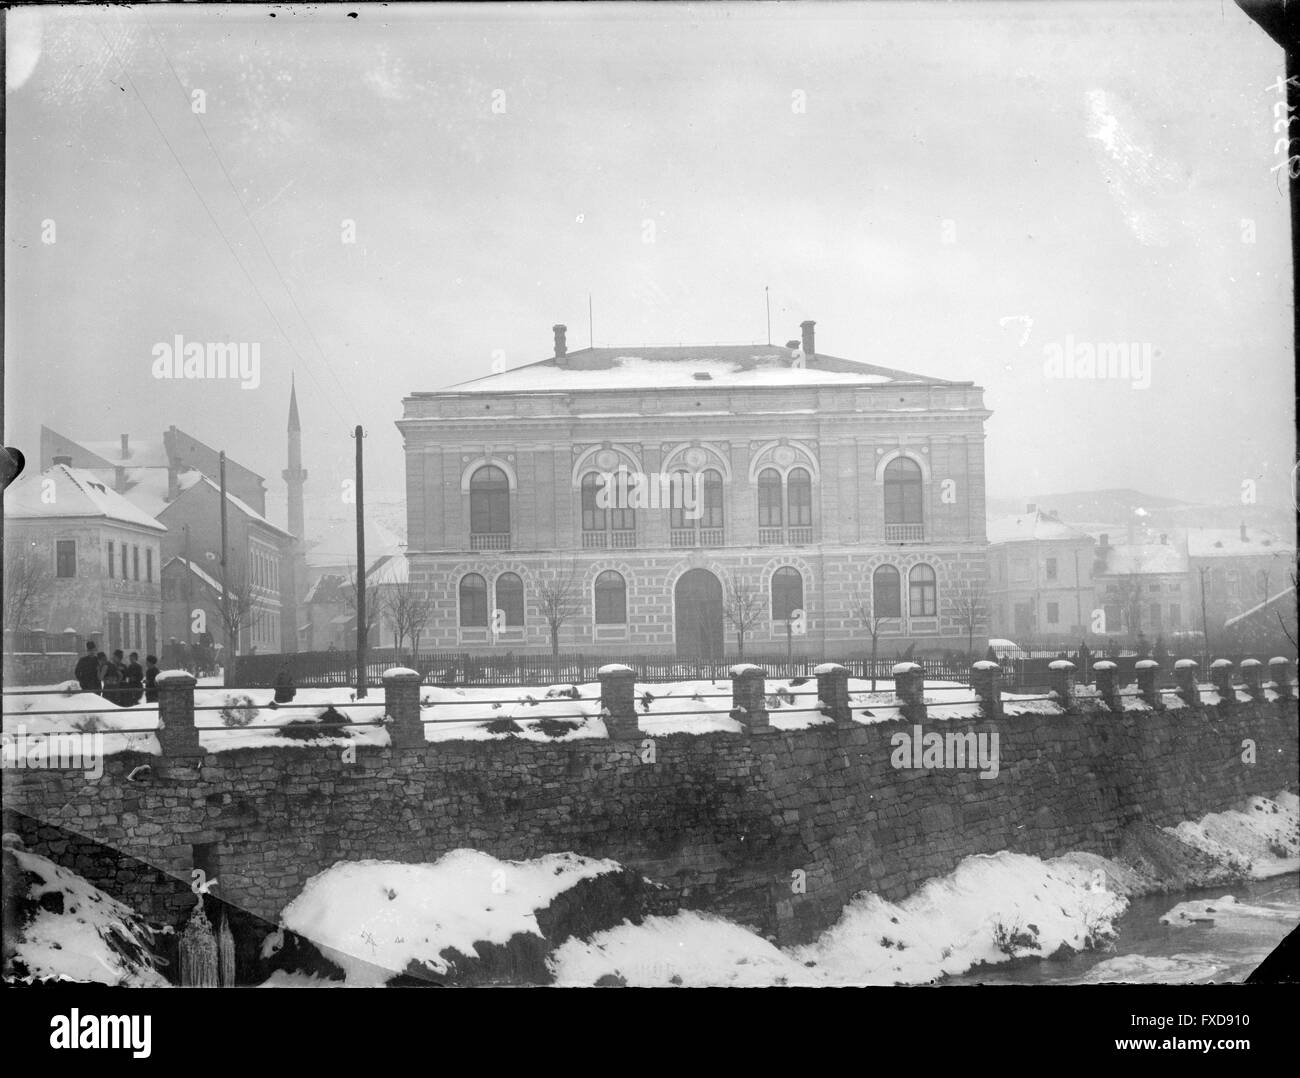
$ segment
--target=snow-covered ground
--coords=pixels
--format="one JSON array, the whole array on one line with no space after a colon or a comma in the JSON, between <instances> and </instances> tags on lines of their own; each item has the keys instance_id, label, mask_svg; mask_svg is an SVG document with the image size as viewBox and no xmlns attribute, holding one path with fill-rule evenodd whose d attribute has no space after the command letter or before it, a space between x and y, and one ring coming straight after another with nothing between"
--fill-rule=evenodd
<instances>
[{"instance_id":1,"label":"snow-covered ground","mask_svg":"<svg viewBox=\"0 0 1300 1078\"><path fill-rule=\"evenodd\" d=\"M147 953L152 936L133 911L74 873L41 856L18 848L5 848L6 870L29 873L36 878L22 898L39 905L27 920L6 927L6 963L7 971L11 961L21 963L30 978L55 978L134 987L165 987L168 982L142 955ZM12 869L7 861L12 856Z\"/></svg>"},{"instance_id":2,"label":"snow-covered ground","mask_svg":"<svg viewBox=\"0 0 1300 1078\"><path fill-rule=\"evenodd\" d=\"M1259 879L1300 871L1300 832L1296 821L1300 818L1300 798L1284 791L1274 798L1250 797L1244 809L1208 814L1198 821L1186 821L1166 830L1187 844L1235 867L1244 874Z\"/></svg>"}]
</instances>

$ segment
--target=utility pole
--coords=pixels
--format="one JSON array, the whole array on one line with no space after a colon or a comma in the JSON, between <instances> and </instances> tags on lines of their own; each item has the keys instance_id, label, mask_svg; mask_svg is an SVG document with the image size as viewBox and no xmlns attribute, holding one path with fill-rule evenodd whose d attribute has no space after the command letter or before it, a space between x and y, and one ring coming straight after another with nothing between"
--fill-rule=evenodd
<instances>
[{"instance_id":1,"label":"utility pole","mask_svg":"<svg viewBox=\"0 0 1300 1078\"><path fill-rule=\"evenodd\" d=\"M227 515L226 492L226 455L222 450L219 456L220 507L220 542L221 546L220 559L221 574L223 634L227 652L223 660L223 685L231 685L232 666L237 642L231 639L231 617L229 599L227 560Z\"/></svg>"},{"instance_id":2,"label":"utility pole","mask_svg":"<svg viewBox=\"0 0 1300 1078\"><path fill-rule=\"evenodd\" d=\"M356 442L355 473L357 569L356 574L356 687L357 699L367 698L366 653L367 643L366 620L365 565L363 491L363 440L365 436L362 426L357 424L353 436Z\"/></svg>"}]
</instances>

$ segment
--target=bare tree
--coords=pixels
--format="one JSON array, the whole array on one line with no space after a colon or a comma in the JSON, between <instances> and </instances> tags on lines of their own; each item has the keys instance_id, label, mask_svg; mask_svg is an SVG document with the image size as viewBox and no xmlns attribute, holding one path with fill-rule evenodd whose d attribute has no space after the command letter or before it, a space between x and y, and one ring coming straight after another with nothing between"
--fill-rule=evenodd
<instances>
[{"instance_id":1,"label":"bare tree","mask_svg":"<svg viewBox=\"0 0 1300 1078\"><path fill-rule=\"evenodd\" d=\"M762 591L749 580L739 581L729 576L724 579L723 615L736 633L739 658L744 659L745 636L767 618L766 600Z\"/></svg>"},{"instance_id":2,"label":"bare tree","mask_svg":"<svg viewBox=\"0 0 1300 1078\"><path fill-rule=\"evenodd\" d=\"M878 649L878 640L882 624L887 619L876 612L872 591L858 587L854 592L851 602L851 611L871 637L871 687L874 692L876 686L876 665Z\"/></svg>"},{"instance_id":3,"label":"bare tree","mask_svg":"<svg viewBox=\"0 0 1300 1078\"><path fill-rule=\"evenodd\" d=\"M575 563L571 562L557 578L542 581L537 587L538 609L548 626L553 657L558 657L560 633L564 625L577 616L582 610L582 595L581 578Z\"/></svg>"},{"instance_id":4,"label":"bare tree","mask_svg":"<svg viewBox=\"0 0 1300 1078\"><path fill-rule=\"evenodd\" d=\"M976 629L981 625L987 624L988 608L986 589L983 581L969 581L960 589L954 602L954 608L962 625L968 629L968 655L973 655L973 640Z\"/></svg>"},{"instance_id":5,"label":"bare tree","mask_svg":"<svg viewBox=\"0 0 1300 1078\"><path fill-rule=\"evenodd\" d=\"M1142 634L1142 577L1136 573L1130 573L1120 579L1118 586L1119 602L1123 613L1124 623L1136 647Z\"/></svg>"},{"instance_id":6,"label":"bare tree","mask_svg":"<svg viewBox=\"0 0 1300 1078\"><path fill-rule=\"evenodd\" d=\"M52 579L47 559L32 543L16 542L4 548L3 627L12 631L22 630L43 604L51 589Z\"/></svg>"},{"instance_id":7,"label":"bare tree","mask_svg":"<svg viewBox=\"0 0 1300 1078\"><path fill-rule=\"evenodd\" d=\"M411 638L412 650L418 649L418 640L432 613L432 604L425 594L412 583L408 581L384 587L382 597L383 609L392 623L397 651L400 656L404 639Z\"/></svg>"},{"instance_id":8,"label":"bare tree","mask_svg":"<svg viewBox=\"0 0 1300 1078\"><path fill-rule=\"evenodd\" d=\"M380 602L374 601L374 593L376 589L372 586L367 586L366 591L364 638L368 644L381 613ZM357 590L355 573L348 576L346 585L341 589L354 621L357 621ZM361 632L364 628L358 623L356 631Z\"/></svg>"},{"instance_id":9,"label":"bare tree","mask_svg":"<svg viewBox=\"0 0 1300 1078\"><path fill-rule=\"evenodd\" d=\"M235 674L241 631L250 624L255 611L253 584L241 566L227 570L223 584L228 601L220 602L221 596L219 592L215 596L220 603L219 608L224 631L224 685L236 684Z\"/></svg>"}]
</instances>

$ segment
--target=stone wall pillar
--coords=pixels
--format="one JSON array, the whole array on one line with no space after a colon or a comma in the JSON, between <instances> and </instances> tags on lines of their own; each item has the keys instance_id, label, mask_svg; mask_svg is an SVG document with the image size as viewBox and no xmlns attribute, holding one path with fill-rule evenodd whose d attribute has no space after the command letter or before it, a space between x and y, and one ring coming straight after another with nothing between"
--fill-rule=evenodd
<instances>
[{"instance_id":1,"label":"stone wall pillar","mask_svg":"<svg viewBox=\"0 0 1300 1078\"><path fill-rule=\"evenodd\" d=\"M601 713L609 737L618 741L638 738L641 732L637 721L635 691L636 673L631 668L620 664L609 664L599 668L598 673L601 689Z\"/></svg>"},{"instance_id":2,"label":"stone wall pillar","mask_svg":"<svg viewBox=\"0 0 1300 1078\"><path fill-rule=\"evenodd\" d=\"M1253 701L1260 701L1264 700L1263 681L1263 665L1258 659L1249 658L1242 660L1240 666L1241 675L1247 693Z\"/></svg>"},{"instance_id":3,"label":"stone wall pillar","mask_svg":"<svg viewBox=\"0 0 1300 1078\"><path fill-rule=\"evenodd\" d=\"M1001 669L998 663L986 660L973 663L971 670L971 682L973 690L979 700L985 719L1001 718L1002 714L1001 687Z\"/></svg>"},{"instance_id":4,"label":"stone wall pillar","mask_svg":"<svg viewBox=\"0 0 1300 1078\"><path fill-rule=\"evenodd\" d=\"M1286 700L1294 698L1294 693L1291 683L1291 665L1288 659L1279 656L1271 658L1268 663L1271 686L1279 699Z\"/></svg>"},{"instance_id":5,"label":"stone wall pillar","mask_svg":"<svg viewBox=\"0 0 1300 1078\"><path fill-rule=\"evenodd\" d=\"M196 678L187 672L169 671L157 677L159 727L157 736L163 758L199 756L207 752L200 744L197 730L195 726L194 697Z\"/></svg>"},{"instance_id":6,"label":"stone wall pillar","mask_svg":"<svg viewBox=\"0 0 1300 1078\"><path fill-rule=\"evenodd\" d=\"M1102 660L1094 663L1093 668L1096 688L1100 698L1110 711L1117 713L1122 712L1122 702L1118 694L1117 667L1114 662L1107 660Z\"/></svg>"},{"instance_id":7,"label":"stone wall pillar","mask_svg":"<svg viewBox=\"0 0 1300 1078\"><path fill-rule=\"evenodd\" d=\"M391 668L383 672L382 679L385 696L385 710L389 723L388 728L391 747L395 749L421 748L425 743L424 728L420 714L420 676L416 671L403 668Z\"/></svg>"},{"instance_id":8,"label":"stone wall pillar","mask_svg":"<svg viewBox=\"0 0 1300 1078\"><path fill-rule=\"evenodd\" d=\"M818 665L815 669L817 681L818 697L823 706L824 713L833 718L837 725L847 725L851 723L851 713L848 690L848 671L844 666L833 663Z\"/></svg>"},{"instance_id":9,"label":"stone wall pillar","mask_svg":"<svg viewBox=\"0 0 1300 1078\"><path fill-rule=\"evenodd\" d=\"M1162 710L1164 706L1157 683L1159 668L1159 663L1154 660L1138 660L1136 664L1136 673L1139 695L1146 704L1154 710Z\"/></svg>"},{"instance_id":10,"label":"stone wall pillar","mask_svg":"<svg viewBox=\"0 0 1300 1078\"><path fill-rule=\"evenodd\" d=\"M733 687L733 704L731 717L745 725L751 733L767 732L771 730L766 704L765 688L766 672L753 664L738 664L730 669Z\"/></svg>"},{"instance_id":11,"label":"stone wall pillar","mask_svg":"<svg viewBox=\"0 0 1300 1078\"><path fill-rule=\"evenodd\" d=\"M895 665L892 669L892 674L895 680L895 694L901 705L900 709L904 717L915 722L923 721L927 715L924 700L924 676L922 668L916 663L906 662Z\"/></svg>"},{"instance_id":12,"label":"stone wall pillar","mask_svg":"<svg viewBox=\"0 0 1300 1078\"><path fill-rule=\"evenodd\" d=\"M1058 703L1066 710L1070 710L1073 704L1075 664L1067 660L1054 660L1049 665L1049 675L1052 695L1056 697Z\"/></svg>"},{"instance_id":13,"label":"stone wall pillar","mask_svg":"<svg viewBox=\"0 0 1300 1078\"><path fill-rule=\"evenodd\" d=\"M1174 674L1177 685L1177 692L1179 696L1188 707L1198 707L1200 703L1200 693L1197 681L1197 663L1190 659L1180 659L1175 662L1174 669Z\"/></svg>"},{"instance_id":14,"label":"stone wall pillar","mask_svg":"<svg viewBox=\"0 0 1300 1078\"><path fill-rule=\"evenodd\" d=\"M1210 679L1219 695L1221 700L1221 706L1229 708L1236 704L1236 696L1232 683L1233 665L1230 660L1218 659L1211 662Z\"/></svg>"}]
</instances>

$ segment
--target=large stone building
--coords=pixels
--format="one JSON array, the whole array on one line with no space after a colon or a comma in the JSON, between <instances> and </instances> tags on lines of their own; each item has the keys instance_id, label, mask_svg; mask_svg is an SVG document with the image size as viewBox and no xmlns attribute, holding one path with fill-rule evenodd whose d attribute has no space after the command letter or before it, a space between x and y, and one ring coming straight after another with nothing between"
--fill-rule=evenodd
<instances>
[{"instance_id":1,"label":"large stone building","mask_svg":"<svg viewBox=\"0 0 1300 1078\"><path fill-rule=\"evenodd\" d=\"M918 652L965 646L969 630L959 600L986 581L983 426L988 415L978 386L843 360L816 352L812 322L803 323L803 340L786 345L593 348L568 352L564 326L555 326L554 356L538 363L407 399L398 426L405 441L410 575L427 589L435 610L421 640L427 648L547 650L555 622L559 648L615 654L663 653L720 655L737 651L737 620L746 622L745 645L750 654L861 655L868 619L882 631L882 656L914 643ZM699 504L662 508L660 479L684 475ZM608 506L609 476L623 471L655 507L628 498Z\"/></svg>"}]
</instances>

